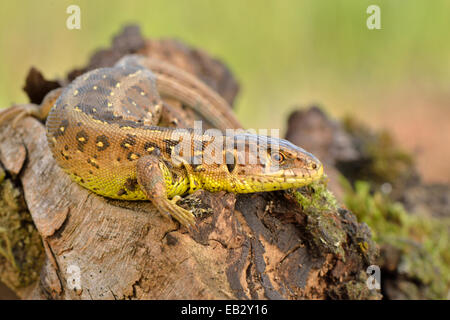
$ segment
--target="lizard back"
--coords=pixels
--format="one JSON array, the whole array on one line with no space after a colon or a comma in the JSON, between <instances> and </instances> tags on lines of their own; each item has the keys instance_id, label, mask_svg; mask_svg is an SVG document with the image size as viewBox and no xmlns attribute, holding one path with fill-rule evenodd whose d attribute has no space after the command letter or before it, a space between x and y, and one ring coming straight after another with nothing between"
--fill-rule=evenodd
<instances>
[{"instance_id":1,"label":"lizard back","mask_svg":"<svg viewBox=\"0 0 450 320\"><path fill-rule=\"evenodd\" d=\"M150 125L155 122L155 115L162 104L161 99L156 89L155 78L151 72L145 69L129 66L96 69L77 78L65 89L52 108L47 119L47 138L52 152L58 164L75 181L82 186L98 194L111 198L129 200L143 200L147 198L139 187L136 177L136 161L141 157L157 149L161 150L161 156L169 161L171 151L166 146L171 144L172 129ZM182 169L178 169L178 179L172 193L181 192L189 186Z\"/></svg>"}]
</instances>

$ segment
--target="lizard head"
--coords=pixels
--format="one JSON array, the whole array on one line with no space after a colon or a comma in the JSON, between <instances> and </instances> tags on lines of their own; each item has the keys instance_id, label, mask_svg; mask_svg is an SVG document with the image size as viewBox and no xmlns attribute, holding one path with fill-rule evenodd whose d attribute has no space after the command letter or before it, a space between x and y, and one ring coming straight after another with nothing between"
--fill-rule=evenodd
<instances>
[{"instance_id":1,"label":"lizard head","mask_svg":"<svg viewBox=\"0 0 450 320\"><path fill-rule=\"evenodd\" d=\"M236 135L232 139L234 143L232 146L228 145L224 151L224 158L226 166L223 165L227 177L223 183L227 185L224 189L239 193L259 192L266 191L283 190L297 188L304 186L319 179L323 174L323 165L315 156L301 148L286 140L264 136L245 133Z\"/></svg>"},{"instance_id":2,"label":"lizard head","mask_svg":"<svg viewBox=\"0 0 450 320\"><path fill-rule=\"evenodd\" d=\"M237 193L254 192L282 190L301 187L319 179L323 174L323 165L315 156L310 153L286 140L264 136L248 134L247 133L234 136L235 145L232 149L226 149L226 161L231 185L230 189L234 188Z\"/></svg>"}]
</instances>

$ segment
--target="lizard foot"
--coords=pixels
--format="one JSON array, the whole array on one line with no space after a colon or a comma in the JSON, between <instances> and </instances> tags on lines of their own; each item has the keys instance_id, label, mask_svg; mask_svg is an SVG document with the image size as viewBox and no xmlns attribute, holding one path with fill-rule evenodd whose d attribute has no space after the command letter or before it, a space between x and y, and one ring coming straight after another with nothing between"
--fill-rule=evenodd
<instances>
[{"instance_id":1,"label":"lizard foot","mask_svg":"<svg viewBox=\"0 0 450 320\"><path fill-rule=\"evenodd\" d=\"M160 211L169 213L169 214L183 225L187 227L195 227L195 218L194 214L187 210L181 207L176 204L181 198L180 196L174 196L171 200L167 199L158 203Z\"/></svg>"}]
</instances>

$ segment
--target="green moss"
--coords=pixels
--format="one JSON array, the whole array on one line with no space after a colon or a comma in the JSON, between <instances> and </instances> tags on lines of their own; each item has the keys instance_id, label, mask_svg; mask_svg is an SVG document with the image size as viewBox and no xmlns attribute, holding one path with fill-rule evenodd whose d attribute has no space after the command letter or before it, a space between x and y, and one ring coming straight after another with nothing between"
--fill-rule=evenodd
<instances>
[{"instance_id":1,"label":"green moss","mask_svg":"<svg viewBox=\"0 0 450 320\"><path fill-rule=\"evenodd\" d=\"M400 148L395 142L391 134L387 131L373 132L367 127L351 117L346 117L343 121L343 126L346 131L358 141L358 146L362 155L362 163L358 169L354 167L351 168L352 171L345 175L353 180L365 180L379 184L387 182L394 184L409 177L414 173L413 164L413 160L410 154Z\"/></svg>"},{"instance_id":2,"label":"green moss","mask_svg":"<svg viewBox=\"0 0 450 320\"><path fill-rule=\"evenodd\" d=\"M15 270L19 270L18 269L12 250L11 242L8 236L8 231L4 228L0 227L0 255L4 257L11 265Z\"/></svg>"},{"instance_id":3,"label":"green moss","mask_svg":"<svg viewBox=\"0 0 450 320\"><path fill-rule=\"evenodd\" d=\"M396 271L408 278L419 282L425 286L424 292L425 298L436 299L446 299L450 286L450 249L448 235L450 227L450 220L425 217L408 213L400 203L392 201L386 196L378 192L370 193L370 183L362 181L356 181L354 189L345 178L341 178L341 183L345 189L345 196L344 201L348 208L357 215L358 220L365 222L372 228L374 240L382 246L387 244L401 251L401 260Z\"/></svg>"},{"instance_id":4,"label":"green moss","mask_svg":"<svg viewBox=\"0 0 450 320\"><path fill-rule=\"evenodd\" d=\"M382 298L379 293L376 289L369 290L366 283L367 279L367 274L362 269L358 275L358 279L349 281L344 283L345 291L347 295L346 299L355 300L377 300Z\"/></svg>"},{"instance_id":5,"label":"green moss","mask_svg":"<svg viewBox=\"0 0 450 320\"><path fill-rule=\"evenodd\" d=\"M321 248L321 252L332 252L345 260L345 253L342 245L346 240L346 233L340 224L335 214L338 208L337 201L333 194L327 188L327 178L325 174L320 180L294 192L294 196L301 205L307 217L307 221L306 230L312 235L310 238L314 245Z\"/></svg>"},{"instance_id":6,"label":"green moss","mask_svg":"<svg viewBox=\"0 0 450 320\"><path fill-rule=\"evenodd\" d=\"M14 290L28 286L38 279L44 256L43 249L40 237L33 223L20 192L9 179L4 179L0 184L0 281L6 284Z\"/></svg>"},{"instance_id":7,"label":"green moss","mask_svg":"<svg viewBox=\"0 0 450 320\"><path fill-rule=\"evenodd\" d=\"M322 178L318 181L311 184L299 190L294 192L294 195L297 200L302 206L303 210L308 213L328 211L334 211L338 209L337 201L333 194L327 189L327 185L328 177L324 174Z\"/></svg>"}]
</instances>

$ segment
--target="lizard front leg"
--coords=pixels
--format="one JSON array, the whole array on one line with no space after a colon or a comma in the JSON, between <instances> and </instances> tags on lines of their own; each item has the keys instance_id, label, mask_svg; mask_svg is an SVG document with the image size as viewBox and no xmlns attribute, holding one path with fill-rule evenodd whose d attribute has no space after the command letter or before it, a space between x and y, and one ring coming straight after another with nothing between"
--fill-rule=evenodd
<instances>
[{"instance_id":1,"label":"lizard front leg","mask_svg":"<svg viewBox=\"0 0 450 320\"><path fill-rule=\"evenodd\" d=\"M175 204L181 198L176 195L171 199L168 198L168 191L174 184L173 178L171 173L159 156L150 155L139 159L137 162L137 180L142 190L159 211L164 214L169 214L183 225L188 226L195 226L195 217L191 212Z\"/></svg>"}]
</instances>

